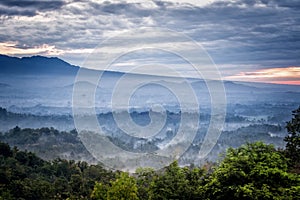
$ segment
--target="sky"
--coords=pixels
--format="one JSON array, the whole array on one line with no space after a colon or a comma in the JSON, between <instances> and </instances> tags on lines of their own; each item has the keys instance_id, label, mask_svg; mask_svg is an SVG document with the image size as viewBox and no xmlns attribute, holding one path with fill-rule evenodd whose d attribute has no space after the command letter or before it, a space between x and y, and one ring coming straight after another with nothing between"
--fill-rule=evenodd
<instances>
[{"instance_id":1,"label":"sky","mask_svg":"<svg viewBox=\"0 0 300 200\"><path fill-rule=\"evenodd\" d=\"M153 41L149 36L141 38L136 34L125 34L130 31L142 28L160 28L174 31L184 35L201 46L217 66L224 80L264 82L287 84L300 84L300 0L294 0L203 0L149 0L145 1L137 0L111 1L91 0L57 0L51 1L43 0L39 1L19 0L1 0L0 5L0 54L20 57L37 55L50 56L56 56L72 64L82 66L85 62L86 57L96 49L104 51L105 55L111 55L119 51L126 52L126 48L121 48L116 41L103 46L103 42L115 37L124 41L120 42L129 46L134 46L136 40L142 41L149 46L156 42L154 46L163 48L167 46L180 49L185 41L178 42L174 38L161 34L154 35L162 40ZM157 64L172 66L177 70L192 76L185 67L187 63L180 58L165 52L142 51L127 55L114 64L114 70L125 71L134 66ZM186 53L194 50L186 48ZM152 73L151 66L147 73ZM122 38L120 35L127 36Z\"/></svg>"}]
</instances>

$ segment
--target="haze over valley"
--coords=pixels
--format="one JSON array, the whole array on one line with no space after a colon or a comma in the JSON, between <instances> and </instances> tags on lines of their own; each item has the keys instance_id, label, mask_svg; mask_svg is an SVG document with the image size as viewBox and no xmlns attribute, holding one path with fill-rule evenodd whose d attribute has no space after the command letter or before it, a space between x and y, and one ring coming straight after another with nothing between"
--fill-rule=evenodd
<instances>
[{"instance_id":1,"label":"haze over valley","mask_svg":"<svg viewBox=\"0 0 300 200\"><path fill-rule=\"evenodd\" d=\"M181 106L176 96L169 90L160 84L165 82L171 87L176 87L179 91L184 89L182 82L174 77L155 77L156 81L152 81L136 90L132 95L129 102L125 102L112 110L111 99L115 86L125 73L108 71L104 72L97 86L89 82L75 82L76 75L79 67L73 66L58 58L48 58L40 56L30 57L20 59L6 56L0 56L2 65L0 89L1 93L0 104L2 108L0 113L1 129L2 134L17 126L21 128L34 128L52 127L60 131L65 131L69 132L75 129L72 109L74 81L78 88L84 90L89 87L95 88L95 110L101 127L113 143L128 150L140 152L147 151L155 151L165 146L176 134L180 125L181 115L185 114L192 119L196 116L197 107L193 105L188 105L188 113L181 113ZM286 135L285 126L290 117L290 111L296 109L299 104L300 94L300 87L295 85L286 85L262 83L223 81L226 95L226 115L222 133L212 151L205 160L216 161L220 153L224 152L229 147L237 147L244 143L261 140L267 143L271 143L280 148L284 147L283 139ZM187 164L191 162L204 162L197 158L211 119L211 98L206 81L215 81L190 78L184 79L190 84L195 92L199 105L200 115L198 127L193 127L194 125L185 124L185 131L193 131L197 132L192 144L180 159L180 164ZM147 126L151 121L149 114L155 115L159 118L166 114L166 122L160 131L150 139L138 138L127 135L114 120L117 115L125 120L121 123L126 123L126 113L130 114L132 120L140 126ZM77 142L75 146L79 145L83 152L79 155L71 146L63 148L46 155L35 147L43 145L42 138L48 136L43 135L34 143L24 144L20 141L7 139L10 144L19 146L23 149L35 151L41 156L47 159L58 157L65 157L69 159L95 161L87 152L82 144ZM128 84L138 79L145 80L152 80L153 75L135 74L127 74ZM77 134L71 136L76 140ZM89 121L85 121L88 128Z\"/></svg>"}]
</instances>

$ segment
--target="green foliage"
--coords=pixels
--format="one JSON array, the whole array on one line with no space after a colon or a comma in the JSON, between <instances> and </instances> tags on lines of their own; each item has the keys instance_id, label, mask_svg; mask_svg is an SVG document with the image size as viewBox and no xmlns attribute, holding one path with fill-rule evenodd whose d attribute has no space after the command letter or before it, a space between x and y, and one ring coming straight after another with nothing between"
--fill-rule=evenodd
<instances>
[{"instance_id":1,"label":"green foliage","mask_svg":"<svg viewBox=\"0 0 300 200\"><path fill-rule=\"evenodd\" d=\"M18 126L0 135L0 140L7 143L12 146L16 146L21 149L25 149L34 152L38 155L47 160L52 160L56 158L60 155L64 155L64 158L79 160L85 159L88 160L93 160L92 156L86 149L79 138L77 132L74 130L68 131L59 131L53 128L40 128L36 129L26 128L22 129Z\"/></svg>"},{"instance_id":2,"label":"green foliage","mask_svg":"<svg viewBox=\"0 0 300 200\"><path fill-rule=\"evenodd\" d=\"M149 168L141 169L137 169L136 173L132 176L124 172L113 172L105 170L101 165L89 165L85 162L79 162L57 159L50 162L42 160L30 152L26 152L20 151L16 148L10 149L7 144L0 143L0 146L3 150L0 155L0 200L21 199L107 199L111 200L118 199L220 199L300 199L300 179L299 175L288 172L288 160L282 152L278 151L271 145L267 145L261 142L256 143L244 145L236 149L230 148L221 164L215 167L211 174L206 174L202 168L194 167L179 167L176 161L169 166L159 171L155 171Z\"/></svg>"},{"instance_id":3,"label":"green foliage","mask_svg":"<svg viewBox=\"0 0 300 200\"><path fill-rule=\"evenodd\" d=\"M117 178L116 180L111 182L111 187L108 189L107 194L107 199L110 200L137 200L139 199L137 195L138 187L137 189L136 180L132 177L128 175L130 174L123 172L121 172Z\"/></svg>"},{"instance_id":4,"label":"green foliage","mask_svg":"<svg viewBox=\"0 0 300 200\"><path fill-rule=\"evenodd\" d=\"M7 144L0 142L0 200L5 199L5 200L16 199L63 199L88 199L93 189L95 181L101 181L106 184L110 182L108 181L114 179L114 173L106 170L100 165L89 165L85 162L78 162L59 159L49 162L41 159L31 152L20 151L16 148L11 149Z\"/></svg>"},{"instance_id":5,"label":"green foliage","mask_svg":"<svg viewBox=\"0 0 300 200\"><path fill-rule=\"evenodd\" d=\"M176 161L169 165L162 174L159 174L153 178L153 180L151 183L149 194L149 199L193 199L201 194L198 193L200 192L199 187L201 187L202 182L202 178L204 174L204 170L196 169L182 168L178 166L178 162Z\"/></svg>"},{"instance_id":6,"label":"green foliage","mask_svg":"<svg viewBox=\"0 0 300 200\"><path fill-rule=\"evenodd\" d=\"M138 200L138 190L135 178L131 177L128 173L122 172L118 175L118 176L116 180L110 182L110 187L109 185L105 185L102 183L96 182L92 193L91 196L92 199L103 200L105 199L110 200Z\"/></svg>"},{"instance_id":7,"label":"green foliage","mask_svg":"<svg viewBox=\"0 0 300 200\"><path fill-rule=\"evenodd\" d=\"M5 156L3 157L8 157L12 156L12 152L13 153L11 150L9 145L5 143L0 143L0 155Z\"/></svg>"},{"instance_id":8,"label":"green foliage","mask_svg":"<svg viewBox=\"0 0 300 200\"><path fill-rule=\"evenodd\" d=\"M261 142L256 142L256 143L244 145L237 149L229 148L224 159L211 175L208 179L208 181L204 188L205 188L206 198L211 199L280 199L284 196L286 197L296 191L294 187L300 185L300 178L294 174L288 173L288 163L286 158L271 145L267 145Z\"/></svg>"},{"instance_id":9,"label":"green foliage","mask_svg":"<svg viewBox=\"0 0 300 200\"><path fill-rule=\"evenodd\" d=\"M138 191L138 195L139 199L149 199L149 196L151 183L156 175L155 171L151 168L137 168L136 171L137 181Z\"/></svg>"},{"instance_id":10,"label":"green foliage","mask_svg":"<svg viewBox=\"0 0 300 200\"><path fill-rule=\"evenodd\" d=\"M288 143L286 143L286 148L285 153L286 151L286 155L290 160L290 164L293 172L300 173L300 106L299 108L295 110L292 112L293 118L288 122L287 123L286 127L288 132L288 136L286 136L284 140Z\"/></svg>"},{"instance_id":11,"label":"green foliage","mask_svg":"<svg viewBox=\"0 0 300 200\"><path fill-rule=\"evenodd\" d=\"M140 199L210 199L215 200L222 199L226 200L286 199L300 199L300 177L299 173L300 153L300 107L293 112L293 119L286 124L289 135L284 139L287 143L285 151L277 151L273 145L268 145L261 142L249 143L238 148L229 148L220 164L211 168L208 174L203 168L195 167L180 167L177 161L159 171L148 168L139 168L134 175L123 172L112 172L105 169L100 165L90 165L85 162L76 162L72 160L57 159L50 161L46 161L38 157L33 153L25 151L20 151L15 147L11 149L8 144L0 142L0 200L23 199L66 199L70 200L81 199L135 200ZM50 146L58 140L68 143L77 142L77 132L59 132L53 128L31 129L21 129L17 127L0 137L12 143L33 144L45 135L50 136L54 141L44 143Z\"/></svg>"},{"instance_id":12,"label":"green foliage","mask_svg":"<svg viewBox=\"0 0 300 200\"><path fill-rule=\"evenodd\" d=\"M94 188L91 195L91 198L97 200L106 200L107 198L107 196L108 186L100 182L95 182Z\"/></svg>"}]
</instances>

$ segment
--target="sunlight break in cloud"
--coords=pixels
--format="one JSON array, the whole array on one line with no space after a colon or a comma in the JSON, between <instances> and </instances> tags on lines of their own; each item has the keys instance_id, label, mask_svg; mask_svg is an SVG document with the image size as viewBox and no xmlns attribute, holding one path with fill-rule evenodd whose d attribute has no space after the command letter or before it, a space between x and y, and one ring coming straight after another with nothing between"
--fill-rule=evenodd
<instances>
[{"instance_id":1,"label":"sunlight break in cloud","mask_svg":"<svg viewBox=\"0 0 300 200\"><path fill-rule=\"evenodd\" d=\"M0 44L0 54L12 55L17 56L30 55L35 54L54 55L60 55L62 52L59 50L55 48L55 46L44 44L40 46L30 47L23 46L22 48L18 47L18 43L16 42L3 42L1 43Z\"/></svg>"},{"instance_id":2,"label":"sunlight break in cloud","mask_svg":"<svg viewBox=\"0 0 300 200\"><path fill-rule=\"evenodd\" d=\"M54 45L50 45L44 44L40 46L29 47L25 46L21 46L16 42L0 42L0 54L1 54L20 57L25 56L30 56L38 54L46 56L58 56L62 57L67 56L73 56L78 57L83 55L87 55L93 51L93 49L91 48L71 49L70 48L65 50L59 49L57 49Z\"/></svg>"},{"instance_id":3,"label":"sunlight break in cloud","mask_svg":"<svg viewBox=\"0 0 300 200\"><path fill-rule=\"evenodd\" d=\"M289 84L300 85L300 67L299 67L293 66L295 67L279 68L274 68L257 70L252 72L242 72L236 75L226 77L226 79L231 80L244 81L259 82L263 82L281 84Z\"/></svg>"}]
</instances>

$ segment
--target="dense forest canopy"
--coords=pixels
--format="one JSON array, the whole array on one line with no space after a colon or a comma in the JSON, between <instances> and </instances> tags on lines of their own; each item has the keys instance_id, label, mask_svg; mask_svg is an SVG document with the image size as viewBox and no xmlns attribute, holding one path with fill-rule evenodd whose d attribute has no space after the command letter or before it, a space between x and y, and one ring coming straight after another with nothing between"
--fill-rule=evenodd
<instances>
[{"instance_id":1,"label":"dense forest canopy","mask_svg":"<svg viewBox=\"0 0 300 200\"><path fill-rule=\"evenodd\" d=\"M105 169L101 164L90 165L86 162L61 159L57 159L49 161L42 159L31 152L20 150L16 147L11 147L6 143L0 142L0 199L6 200L15 199L122 199L228 199L300 199L299 149L300 127L300 107L293 112L293 118L287 124L288 136L284 139L287 143L285 150L278 150L272 145L268 145L262 142L248 143L236 148L229 148L220 162L203 166L190 166L182 167L175 161L170 165L158 171L147 168L140 168L133 174ZM10 140L14 134L23 131L17 127L10 132ZM42 131L54 134L59 133L52 129L46 128ZM40 132L31 132L28 141L35 140L34 135ZM25 129L29 132L33 129Z\"/></svg>"}]
</instances>

